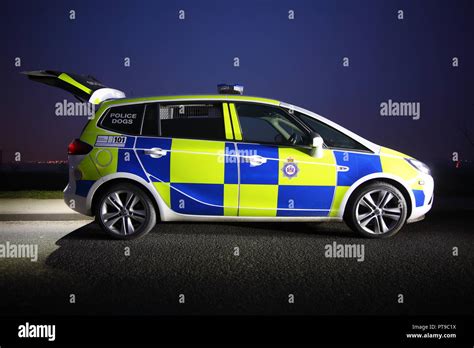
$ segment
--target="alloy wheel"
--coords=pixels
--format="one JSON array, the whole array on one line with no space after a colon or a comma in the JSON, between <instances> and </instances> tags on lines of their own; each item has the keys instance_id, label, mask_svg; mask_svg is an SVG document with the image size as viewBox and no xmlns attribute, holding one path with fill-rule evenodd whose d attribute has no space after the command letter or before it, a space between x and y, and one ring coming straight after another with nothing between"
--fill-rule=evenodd
<instances>
[{"instance_id":1,"label":"alloy wheel","mask_svg":"<svg viewBox=\"0 0 474 348\"><path fill-rule=\"evenodd\" d=\"M404 206L397 195L385 189L376 189L368 192L360 198L356 206L356 218L357 222L362 229L368 233L376 235L379 235L388 233L394 229L403 215Z\"/></svg>"},{"instance_id":2,"label":"alloy wheel","mask_svg":"<svg viewBox=\"0 0 474 348\"><path fill-rule=\"evenodd\" d=\"M116 234L125 236L135 234L146 223L147 211L144 200L139 195L134 192L123 190L110 192L102 201L100 208L100 217L105 227L110 231Z\"/></svg>"}]
</instances>

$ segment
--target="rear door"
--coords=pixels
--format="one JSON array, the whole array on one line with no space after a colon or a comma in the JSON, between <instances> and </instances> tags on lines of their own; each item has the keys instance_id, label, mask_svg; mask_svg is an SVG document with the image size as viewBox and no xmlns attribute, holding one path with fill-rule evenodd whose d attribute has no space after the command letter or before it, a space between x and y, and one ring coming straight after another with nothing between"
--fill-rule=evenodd
<instances>
[{"instance_id":1,"label":"rear door","mask_svg":"<svg viewBox=\"0 0 474 348\"><path fill-rule=\"evenodd\" d=\"M167 205L177 213L195 215L236 216L238 204L238 172L235 145L227 140L232 140L232 134L227 103L202 101L191 102L149 104L146 110L151 110L148 117L145 110L144 124L142 135L137 139L136 150L142 164L154 186ZM158 120L157 128L148 133L145 123L154 111ZM159 137L153 136L153 132L159 133Z\"/></svg>"},{"instance_id":2,"label":"rear door","mask_svg":"<svg viewBox=\"0 0 474 348\"><path fill-rule=\"evenodd\" d=\"M238 151L240 158L240 167L239 216L328 216L330 211L336 184L336 167L334 155L331 150L324 149L322 158L316 158L310 155L309 140L310 134L289 115L279 107L250 103L237 103L229 105L233 119L238 119L242 141L237 143Z\"/></svg>"},{"instance_id":3,"label":"rear door","mask_svg":"<svg viewBox=\"0 0 474 348\"><path fill-rule=\"evenodd\" d=\"M93 104L98 104L108 99L124 98L125 94L121 91L115 89L109 88L90 75L85 76L76 74L50 70L43 70L39 71L34 71L22 72L31 80L55 87L62 89L74 95L75 97L84 102L89 102Z\"/></svg>"}]
</instances>

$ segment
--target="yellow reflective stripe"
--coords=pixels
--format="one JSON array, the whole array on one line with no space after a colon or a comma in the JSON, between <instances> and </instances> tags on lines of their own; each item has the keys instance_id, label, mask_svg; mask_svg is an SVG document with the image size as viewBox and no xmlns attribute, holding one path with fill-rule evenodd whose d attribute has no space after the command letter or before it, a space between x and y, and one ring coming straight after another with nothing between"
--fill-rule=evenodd
<instances>
[{"instance_id":1,"label":"yellow reflective stripe","mask_svg":"<svg viewBox=\"0 0 474 348\"><path fill-rule=\"evenodd\" d=\"M89 154L90 158L93 160L98 172L100 173L100 176L105 176L111 174L117 173L118 163L118 148L107 148L106 150L95 147ZM91 173L91 168L88 168L88 173ZM95 143L95 138L91 143ZM82 173L85 173L84 169ZM80 168L81 170L84 168Z\"/></svg>"},{"instance_id":2,"label":"yellow reflective stripe","mask_svg":"<svg viewBox=\"0 0 474 348\"><path fill-rule=\"evenodd\" d=\"M270 216L274 217L277 215L278 197L278 185L272 185L266 184L262 185L254 184L240 184L239 216Z\"/></svg>"},{"instance_id":3,"label":"yellow reflective stripe","mask_svg":"<svg viewBox=\"0 0 474 348\"><path fill-rule=\"evenodd\" d=\"M226 103L221 104L223 105L224 120L225 128L226 139L231 140L233 140L233 134L231 121L229 113L228 104Z\"/></svg>"},{"instance_id":4,"label":"yellow reflective stripe","mask_svg":"<svg viewBox=\"0 0 474 348\"><path fill-rule=\"evenodd\" d=\"M93 93L92 92L92 90L79 83L73 79L68 75L64 73L61 73L58 78L80 89L86 93L89 94Z\"/></svg>"},{"instance_id":5,"label":"yellow reflective stripe","mask_svg":"<svg viewBox=\"0 0 474 348\"><path fill-rule=\"evenodd\" d=\"M172 143L170 156L170 183L187 183L210 184L224 184L225 172L225 161L224 157L225 151L225 142L185 139L181 139L173 138Z\"/></svg>"},{"instance_id":6,"label":"yellow reflective stripe","mask_svg":"<svg viewBox=\"0 0 474 348\"><path fill-rule=\"evenodd\" d=\"M85 180L96 180L100 179L101 176L96 165L92 159L94 157L89 155L84 157L84 158L79 164L76 168L82 173L82 179Z\"/></svg>"},{"instance_id":7,"label":"yellow reflective stripe","mask_svg":"<svg viewBox=\"0 0 474 348\"><path fill-rule=\"evenodd\" d=\"M289 147L279 147L278 151L279 155L279 185L314 186L336 186L336 161L332 150L324 149L322 158L316 158L312 157L300 149ZM292 177L285 176L283 169L290 160L295 163L298 168L298 171L296 175Z\"/></svg>"},{"instance_id":8,"label":"yellow reflective stripe","mask_svg":"<svg viewBox=\"0 0 474 348\"><path fill-rule=\"evenodd\" d=\"M165 204L169 207L171 207L171 202L170 195L171 197L170 190L170 185L169 183L157 182L153 182L153 185L158 192L160 196L163 200Z\"/></svg>"},{"instance_id":9,"label":"yellow reflective stripe","mask_svg":"<svg viewBox=\"0 0 474 348\"><path fill-rule=\"evenodd\" d=\"M238 119L236 110L234 102L229 104L231 116L235 140L242 140L242 137L240 125Z\"/></svg>"},{"instance_id":10,"label":"yellow reflective stripe","mask_svg":"<svg viewBox=\"0 0 474 348\"><path fill-rule=\"evenodd\" d=\"M385 147L381 147L380 154L383 155L387 155L399 157L406 158L412 158L412 156L409 156L402 153L398 151L390 149Z\"/></svg>"},{"instance_id":11,"label":"yellow reflective stripe","mask_svg":"<svg viewBox=\"0 0 474 348\"><path fill-rule=\"evenodd\" d=\"M329 215L331 217L337 217L340 209L340 206L345 195L350 187L348 186L337 186L334 193L333 200L331 208Z\"/></svg>"},{"instance_id":12,"label":"yellow reflective stripe","mask_svg":"<svg viewBox=\"0 0 474 348\"><path fill-rule=\"evenodd\" d=\"M381 154L380 159L383 173L389 173L397 176L408 182L412 181L416 183L416 179L420 173L416 169L411 166L407 161L402 158L398 157L394 157L390 155Z\"/></svg>"},{"instance_id":13,"label":"yellow reflective stripe","mask_svg":"<svg viewBox=\"0 0 474 348\"><path fill-rule=\"evenodd\" d=\"M237 216L238 211L239 199L239 185L237 184L224 184L224 215L227 216Z\"/></svg>"}]
</instances>

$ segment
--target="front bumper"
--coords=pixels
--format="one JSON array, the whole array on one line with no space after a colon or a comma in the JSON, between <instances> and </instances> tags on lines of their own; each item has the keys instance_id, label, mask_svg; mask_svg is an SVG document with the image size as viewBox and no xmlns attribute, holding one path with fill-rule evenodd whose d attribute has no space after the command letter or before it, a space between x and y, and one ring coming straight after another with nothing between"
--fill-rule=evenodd
<instances>
[{"instance_id":1,"label":"front bumper","mask_svg":"<svg viewBox=\"0 0 474 348\"><path fill-rule=\"evenodd\" d=\"M434 199L434 181L431 175L427 175L425 174L416 179L418 181L422 181L425 183L422 185L423 189L422 190L424 194L423 204L419 206L413 205L412 211L410 216L407 221L407 223L415 222L421 220L427 212L429 212L432 207Z\"/></svg>"}]
</instances>

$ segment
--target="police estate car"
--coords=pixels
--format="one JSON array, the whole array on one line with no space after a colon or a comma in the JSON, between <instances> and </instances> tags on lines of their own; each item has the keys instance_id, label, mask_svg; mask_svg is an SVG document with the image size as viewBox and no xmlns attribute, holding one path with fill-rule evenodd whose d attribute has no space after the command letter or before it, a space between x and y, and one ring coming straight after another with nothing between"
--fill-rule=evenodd
<instances>
[{"instance_id":1,"label":"police estate car","mask_svg":"<svg viewBox=\"0 0 474 348\"><path fill-rule=\"evenodd\" d=\"M432 206L434 184L428 167L412 157L373 143L313 112L276 100L241 95L244 87L237 85L219 85L219 95L168 96L126 99L123 92L106 87L92 77L53 71L26 72L30 79L65 89L82 100L98 105L95 115L86 125L80 137L69 144L69 182L64 192L65 204L82 214L94 216L100 225L110 236L121 239L131 239L147 234L159 221L344 221L354 230L367 237L379 238L393 236L408 222L421 220Z\"/></svg>"}]
</instances>

